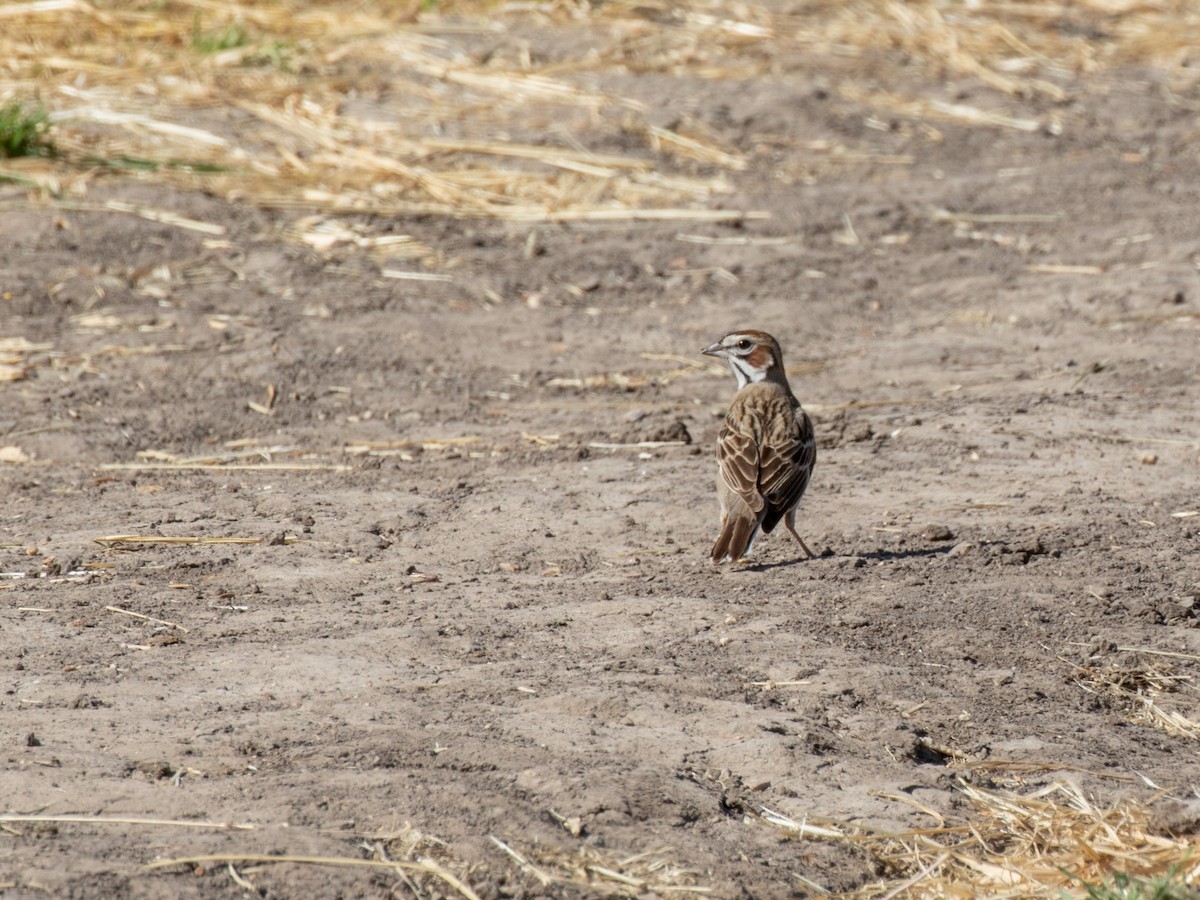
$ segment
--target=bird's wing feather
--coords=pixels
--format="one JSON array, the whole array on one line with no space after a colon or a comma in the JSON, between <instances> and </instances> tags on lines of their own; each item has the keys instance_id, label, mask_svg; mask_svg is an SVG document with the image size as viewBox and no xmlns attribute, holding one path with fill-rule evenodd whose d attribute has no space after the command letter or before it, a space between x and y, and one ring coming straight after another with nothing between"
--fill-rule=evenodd
<instances>
[{"instance_id":1,"label":"bird's wing feather","mask_svg":"<svg viewBox=\"0 0 1200 900\"><path fill-rule=\"evenodd\" d=\"M764 508L764 499L759 490L759 446L754 434L741 428L731 413L727 418L718 438L718 461L722 478L731 490L739 496L756 515Z\"/></svg>"},{"instance_id":2,"label":"bird's wing feather","mask_svg":"<svg viewBox=\"0 0 1200 900\"><path fill-rule=\"evenodd\" d=\"M814 466L816 453L815 438L811 421L801 409L797 411L795 416L779 417L774 420L759 449L760 460L759 489L767 504L767 512L763 522L764 531L769 532L783 515L797 504L806 489Z\"/></svg>"}]
</instances>

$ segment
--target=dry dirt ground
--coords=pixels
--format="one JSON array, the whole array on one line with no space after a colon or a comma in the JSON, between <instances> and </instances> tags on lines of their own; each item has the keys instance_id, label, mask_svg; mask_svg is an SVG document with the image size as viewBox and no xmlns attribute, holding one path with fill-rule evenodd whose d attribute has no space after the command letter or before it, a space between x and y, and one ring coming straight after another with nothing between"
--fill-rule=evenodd
<instances>
[{"instance_id":1,"label":"dry dirt ground","mask_svg":"<svg viewBox=\"0 0 1200 900\"><path fill-rule=\"evenodd\" d=\"M959 783L1027 790L1065 779L1103 803L1191 796L1200 783L1195 734L1169 733L1112 686L1121 673L1196 676L1200 642L1200 162L1196 94L1169 92L1152 71L1112 71L1081 85L1062 109L1062 134L890 117L833 95L800 63L772 78L701 82L609 75L665 121L686 113L751 160L722 204L771 216L737 222L524 225L433 218L345 220L368 231L410 234L443 254L445 282L387 278L365 253L322 254L283 237L297 216L131 179L99 180L84 211L37 201L5 213L0 335L25 379L0 383L0 659L3 665L3 811L87 820L7 823L0 837L0 879L8 896L235 896L410 897L410 886L391 868L200 863L145 869L153 861L222 853L434 860L482 897L611 895L623 886L593 871L593 888L563 883L568 864L592 863L652 884L705 887L716 897L796 896L858 889L887 873L850 843L797 840L761 815L902 830L970 819ZM735 383L697 350L742 325L774 332L820 435L818 466L800 515L812 562L783 535L761 541L753 564L713 568L706 556L717 525L712 443ZM226 226L224 239L95 207L112 198ZM793 147L821 137L868 151L806 174ZM1185 679L1156 706L1198 721L1197 693ZM969 84L922 85L947 101L988 105L993 95ZM409 877L427 895L463 895L450 881L415 869ZM97 542L120 536L256 540L252 543ZM491 839L495 837L561 881L542 883Z\"/></svg>"}]
</instances>

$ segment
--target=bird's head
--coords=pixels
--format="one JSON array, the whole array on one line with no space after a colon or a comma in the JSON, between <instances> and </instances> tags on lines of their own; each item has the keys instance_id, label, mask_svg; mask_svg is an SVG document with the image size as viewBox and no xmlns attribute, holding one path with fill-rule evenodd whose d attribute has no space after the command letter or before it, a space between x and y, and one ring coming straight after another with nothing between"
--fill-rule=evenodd
<instances>
[{"instance_id":1,"label":"bird's head","mask_svg":"<svg viewBox=\"0 0 1200 900\"><path fill-rule=\"evenodd\" d=\"M725 359L738 381L739 389L749 384L765 381L773 381L786 385L786 377L779 343L770 334L755 330L741 330L728 333L718 341L702 349L703 354Z\"/></svg>"}]
</instances>

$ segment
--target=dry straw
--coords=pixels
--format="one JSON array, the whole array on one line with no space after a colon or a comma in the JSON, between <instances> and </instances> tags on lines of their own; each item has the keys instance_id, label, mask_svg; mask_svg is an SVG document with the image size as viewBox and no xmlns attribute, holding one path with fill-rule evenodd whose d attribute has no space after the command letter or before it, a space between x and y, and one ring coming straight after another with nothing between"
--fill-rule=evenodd
<instances>
[{"instance_id":1,"label":"dry straw","mask_svg":"<svg viewBox=\"0 0 1200 900\"><path fill-rule=\"evenodd\" d=\"M744 168L745 158L705 136L646 123L641 103L548 70L501 52L485 60L466 49L467 38L500 37L510 25L529 16L489 4L462 5L482 15L474 19L418 19L412 7L331 2L307 5L170 2L151 11L131 3L110 5L102 12L81 1L13 5L4 10L9 77L0 96L37 97L49 106L58 158L0 173L25 182L84 194L97 173L128 167L150 168L161 181L211 187L267 207L349 212L501 218L526 222L667 218L702 220L740 219L752 211L707 209L708 200L730 190L719 170ZM159 211L110 207L186 228L220 235L219 226ZM643 146L627 154L588 151L588 145L630 143L620 135L635 137ZM694 171L659 172L670 159L699 161ZM569 5L548 4L541 14L555 16Z\"/></svg>"},{"instance_id":2,"label":"dry straw","mask_svg":"<svg viewBox=\"0 0 1200 900\"><path fill-rule=\"evenodd\" d=\"M585 844L572 849L533 845L489 834L489 840L498 853L495 862L514 867L536 891L531 896L546 892L565 896L564 889L585 890L588 897L675 897L704 896L713 892L702 881L700 873L673 863L673 852L666 848L624 855ZM436 860L440 871L437 876L445 881L445 875L454 872L464 888L472 867L454 855L448 845L405 824L402 828L384 834L372 835L360 845L371 854L373 865L386 865L401 860L429 863ZM579 822L552 814L568 833L578 838ZM409 885L416 896L421 885ZM419 873L414 867L409 873Z\"/></svg>"},{"instance_id":3,"label":"dry straw","mask_svg":"<svg viewBox=\"0 0 1200 900\"><path fill-rule=\"evenodd\" d=\"M677 866L670 862L671 851L665 849L645 852L625 857L618 857L587 845L573 851L545 848L532 848L520 851L494 835L489 835L490 840L514 863L523 874L543 888L562 887L586 888L601 896L645 897L706 896L713 892L711 888L697 882L701 873Z\"/></svg>"},{"instance_id":4,"label":"dry straw","mask_svg":"<svg viewBox=\"0 0 1200 900\"><path fill-rule=\"evenodd\" d=\"M212 864L224 864L232 868L233 864L279 865L286 864L351 868L388 869L409 876L414 874L432 876L451 888L456 895L471 900L479 900L478 896L466 883L432 859L419 859L413 862L396 860L386 861L368 860L344 857L329 857L302 855L230 854L210 854L166 859L147 864L144 869L151 871L182 866L201 869Z\"/></svg>"},{"instance_id":5,"label":"dry straw","mask_svg":"<svg viewBox=\"0 0 1200 900\"><path fill-rule=\"evenodd\" d=\"M957 788L970 804L970 813L956 820L901 794L886 797L913 807L935 819L935 826L896 834L829 820L797 820L773 810L761 809L759 818L794 838L847 843L866 852L878 864L880 880L848 895L855 898L931 897L1062 898L1110 882L1115 874L1150 881L1170 875L1174 884L1200 888L1200 840L1193 820L1178 829L1162 824L1170 818L1155 814L1155 805L1166 793L1144 777L1046 763L994 760L972 763L946 751L957 768L1011 778L1016 785L1049 770L1081 777L1111 779L1157 792L1145 800L1128 793L1103 806L1087 795L1076 781L1057 781L1039 789L1016 792L960 782ZM1192 676L1174 673L1167 664L1170 660L1196 661L1192 655L1141 647L1123 647L1119 650L1136 655L1128 666L1074 666L1073 683L1123 713L1132 722L1152 727L1188 742L1200 739L1200 725L1169 703L1177 695L1185 705L1195 700ZM1195 752L1185 743L1181 752Z\"/></svg>"},{"instance_id":6,"label":"dry straw","mask_svg":"<svg viewBox=\"0 0 1200 900\"><path fill-rule=\"evenodd\" d=\"M1146 805L1127 798L1106 806L1098 806L1075 784L1058 782L1027 793L992 790L961 783L958 788L972 809L964 822L947 822L937 815L937 827L894 833L827 821L816 823L794 819L765 809L761 819L792 837L848 844L866 851L877 863L881 879L845 896L861 900L881 898L1044 898L1052 900L1083 892L1085 886L1108 883L1116 872L1136 878L1152 879L1173 871L1176 881L1194 888L1200 884L1200 837L1158 833Z\"/></svg>"},{"instance_id":7,"label":"dry straw","mask_svg":"<svg viewBox=\"0 0 1200 900\"><path fill-rule=\"evenodd\" d=\"M1190 689L1190 705L1194 706L1196 689L1193 678L1189 675L1176 674L1166 665L1140 663L1134 666L1083 666L1077 668L1073 681L1084 690L1116 706L1131 721L1152 726L1174 737L1200 741L1200 722L1190 718L1180 709L1172 708L1171 695L1177 695L1184 689Z\"/></svg>"},{"instance_id":8,"label":"dry straw","mask_svg":"<svg viewBox=\"0 0 1200 900\"><path fill-rule=\"evenodd\" d=\"M680 4L651 2L442 3L425 12L418 3L366 4L341 0L304 4L172 0L151 6L124 0L98 7L83 0L43 0L0 7L5 65L0 96L47 105L58 157L2 162L0 177L43 193L86 194L95 179L133 167L164 183L204 187L268 207L326 212L499 218L515 221L730 220L763 214L714 206L731 188L726 176L749 166L754 144L775 138L758 134L738 148L686 115L667 127L650 119L643 101L614 86L628 72L708 79L769 78L822 67L836 73L845 100L896 116L984 127L1055 131L1065 126L1042 100L1063 101L1079 88L1079 78L1120 62L1158 65L1176 86L1190 86L1200 75L1189 63L1200 38L1200 10L1188 4L1120 3L1092 0L1072 4L904 3L881 0L839 4L811 0L786 7L702 0ZM589 51L571 56L528 46L525 35L508 34L532 26L585 34ZM916 63L929 87L882 92L866 87L897 62ZM161 210L108 204L108 209L219 236L220 226ZM825 163L842 166L878 162L876 155L835 144L820 150ZM994 93L969 105L941 83L972 81Z\"/></svg>"}]
</instances>

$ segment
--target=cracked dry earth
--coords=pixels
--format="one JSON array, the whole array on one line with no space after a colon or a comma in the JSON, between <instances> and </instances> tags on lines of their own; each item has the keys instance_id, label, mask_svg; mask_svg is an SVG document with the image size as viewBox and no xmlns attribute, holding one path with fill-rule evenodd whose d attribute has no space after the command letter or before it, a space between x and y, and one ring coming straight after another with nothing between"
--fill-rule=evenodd
<instances>
[{"instance_id":1,"label":"cracked dry earth","mask_svg":"<svg viewBox=\"0 0 1200 900\"><path fill-rule=\"evenodd\" d=\"M422 220L363 223L414 235L456 261L452 282L387 282L359 260L323 257L281 237L290 217L138 182L102 182L92 193L226 225L229 245L136 217L38 207L7 215L2 332L27 377L0 384L0 487L1 661L6 812L252 824L252 831L82 822L16 823L0 839L0 877L11 896L237 897L243 890L223 864L143 869L155 860L234 852L370 859L378 849L433 858L483 896L601 896L616 889L538 883L489 837L552 870L554 859L589 859L610 868L650 850L676 885L706 886L717 897L807 896L812 884L847 892L876 878L873 862L847 844L793 840L760 812L905 830L969 816L957 780L1025 789L1067 778L1098 799L1156 796L1143 778L1182 797L1200 782L1194 741L1162 732L1117 698L1081 687L1080 672L1148 665L1194 677L1200 652L1200 281L1196 268L1200 172L1192 115L1143 74L1095 80L1061 138L943 124L940 143L913 129L869 130L862 109L808 92L799 78L712 85L681 102L731 144L753 150L757 133L839 136L883 154L912 153L913 166L851 163L808 184L778 178L785 151L765 143L733 182L730 208L769 210L772 218L729 225L623 224L536 227ZM734 381L698 354L700 346L741 325L779 336L797 393L817 423L820 453L799 526L818 558L805 562L785 533L760 541L754 565L713 568L705 557L717 525L712 445ZM248 868L237 876L269 896L408 896L395 870L293 864ZM96 542L121 535L258 539L253 543ZM1159 702L1197 720L1196 693L1182 689ZM999 223L941 219L934 209L1017 217ZM458 895L443 880L412 872L431 895ZM166 264L174 278L148 291L146 273Z\"/></svg>"}]
</instances>

